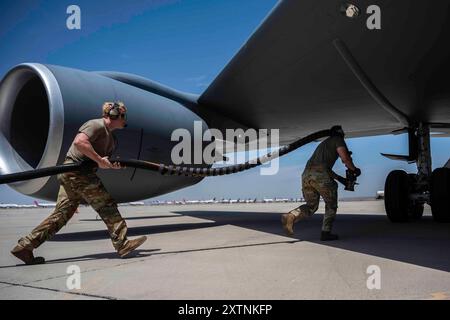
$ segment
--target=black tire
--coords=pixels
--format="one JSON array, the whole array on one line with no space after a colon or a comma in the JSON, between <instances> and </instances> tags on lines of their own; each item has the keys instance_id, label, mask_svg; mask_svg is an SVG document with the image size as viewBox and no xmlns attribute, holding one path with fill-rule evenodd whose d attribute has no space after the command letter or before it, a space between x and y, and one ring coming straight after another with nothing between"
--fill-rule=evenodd
<instances>
[{"instance_id":1,"label":"black tire","mask_svg":"<svg viewBox=\"0 0 450 320\"><path fill-rule=\"evenodd\" d=\"M450 222L450 168L439 168L434 170L432 174L431 189L430 191L431 195L431 202L432 214L435 221L440 222Z\"/></svg>"},{"instance_id":2,"label":"black tire","mask_svg":"<svg viewBox=\"0 0 450 320\"><path fill-rule=\"evenodd\" d=\"M424 204L418 204L412 205L412 203L409 207L409 217L414 220L419 220L422 218L424 211Z\"/></svg>"},{"instance_id":3,"label":"black tire","mask_svg":"<svg viewBox=\"0 0 450 320\"><path fill-rule=\"evenodd\" d=\"M384 193L385 191L385 207L386 213L390 221L395 223L400 222L407 222L409 215L409 181L408 174L404 171L400 170L396 170L391 172L386 179Z\"/></svg>"},{"instance_id":4,"label":"black tire","mask_svg":"<svg viewBox=\"0 0 450 320\"><path fill-rule=\"evenodd\" d=\"M422 218L424 211L424 204L419 204L421 203L415 204L411 202L409 204L408 213L409 217L413 220L419 220ZM413 187L415 183L417 178L417 174L408 174L409 184L409 193L410 193L414 192Z\"/></svg>"}]
</instances>

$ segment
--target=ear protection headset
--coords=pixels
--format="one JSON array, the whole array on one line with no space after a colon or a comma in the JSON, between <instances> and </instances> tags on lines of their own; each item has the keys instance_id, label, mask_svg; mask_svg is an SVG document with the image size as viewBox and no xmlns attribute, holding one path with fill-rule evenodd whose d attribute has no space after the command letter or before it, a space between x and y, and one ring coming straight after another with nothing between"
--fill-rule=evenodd
<instances>
[{"instance_id":1,"label":"ear protection headset","mask_svg":"<svg viewBox=\"0 0 450 320\"><path fill-rule=\"evenodd\" d=\"M344 137L345 135L345 134L341 126L337 125L338 126L333 126L331 129L331 136L339 136Z\"/></svg>"},{"instance_id":2,"label":"ear protection headset","mask_svg":"<svg viewBox=\"0 0 450 320\"><path fill-rule=\"evenodd\" d=\"M116 101L117 102L106 103L106 105L104 109L104 115L108 116L110 119L115 120L122 116L122 117L126 117L126 112L127 112L126 108L122 102Z\"/></svg>"}]
</instances>

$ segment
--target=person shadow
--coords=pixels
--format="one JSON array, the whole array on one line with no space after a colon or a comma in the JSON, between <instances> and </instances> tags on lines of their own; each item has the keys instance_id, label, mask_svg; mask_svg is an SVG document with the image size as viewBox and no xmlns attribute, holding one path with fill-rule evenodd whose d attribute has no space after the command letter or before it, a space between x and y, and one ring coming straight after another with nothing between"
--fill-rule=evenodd
<instances>
[{"instance_id":1,"label":"person shadow","mask_svg":"<svg viewBox=\"0 0 450 320\"><path fill-rule=\"evenodd\" d=\"M141 259L150 256L156 252L160 251L160 249L152 249L148 250L136 250L131 253L125 258L120 258L116 252L112 252L98 253L92 254L73 257L64 258L47 260L43 265L47 265L67 263L82 262L93 260L101 260L106 259L127 261L125 260ZM23 264L17 264L15 265L0 266L0 269L15 267L27 267L31 265Z\"/></svg>"}]
</instances>

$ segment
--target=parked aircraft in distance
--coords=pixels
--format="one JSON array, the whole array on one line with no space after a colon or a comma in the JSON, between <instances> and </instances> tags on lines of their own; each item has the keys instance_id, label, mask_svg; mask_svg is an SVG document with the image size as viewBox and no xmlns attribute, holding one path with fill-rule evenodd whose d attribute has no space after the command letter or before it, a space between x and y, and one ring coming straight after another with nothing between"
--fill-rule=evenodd
<instances>
[{"instance_id":1,"label":"parked aircraft in distance","mask_svg":"<svg viewBox=\"0 0 450 320\"><path fill-rule=\"evenodd\" d=\"M142 206L146 204L143 202L130 202L129 205L134 206Z\"/></svg>"},{"instance_id":2,"label":"parked aircraft in distance","mask_svg":"<svg viewBox=\"0 0 450 320\"><path fill-rule=\"evenodd\" d=\"M7 204L0 203L0 209L18 208L36 208L36 205L23 205L19 204L5 203Z\"/></svg>"},{"instance_id":3,"label":"parked aircraft in distance","mask_svg":"<svg viewBox=\"0 0 450 320\"><path fill-rule=\"evenodd\" d=\"M16 208L19 206L16 204L0 204L0 208Z\"/></svg>"},{"instance_id":4,"label":"parked aircraft in distance","mask_svg":"<svg viewBox=\"0 0 450 320\"><path fill-rule=\"evenodd\" d=\"M37 207L48 208L52 208L56 207L56 203L40 203L35 200L34 202L33 200L34 205Z\"/></svg>"}]
</instances>

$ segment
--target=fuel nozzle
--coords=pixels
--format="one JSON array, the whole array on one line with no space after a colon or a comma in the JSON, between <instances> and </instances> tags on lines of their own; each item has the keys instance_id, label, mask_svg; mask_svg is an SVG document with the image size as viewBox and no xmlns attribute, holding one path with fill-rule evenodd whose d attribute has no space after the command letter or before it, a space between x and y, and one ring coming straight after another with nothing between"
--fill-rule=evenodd
<instances>
[{"instance_id":1,"label":"fuel nozzle","mask_svg":"<svg viewBox=\"0 0 450 320\"><path fill-rule=\"evenodd\" d=\"M355 185L359 184L355 181L357 181L357 174L353 171L347 169L346 171L345 188L346 191L355 191Z\"/></svg>"},{"instance_id":2,"label":"fuel nozzle","mask_svg":"<svg viewBox=\"0 0 450 320\"><path fill-rule=\"evenodd\" d=\"M339 182L345 187L344 190L349 191L355 191L355 187L358 183L357 182L358 172L352 171L347 169L346 172L346 176L345 178L339 175L332 171L331 172L332 177Z\"/></svg>"}]
</instances>

